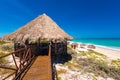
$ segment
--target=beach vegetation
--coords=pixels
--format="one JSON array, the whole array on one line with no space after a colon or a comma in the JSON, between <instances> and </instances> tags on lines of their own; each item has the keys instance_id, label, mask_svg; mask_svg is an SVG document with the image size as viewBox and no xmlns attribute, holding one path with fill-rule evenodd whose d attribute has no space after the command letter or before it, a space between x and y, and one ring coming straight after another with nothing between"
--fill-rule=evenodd
<instances>
[{"instance_id":1,"label":"beach vegetation","mask_svg":"<svg viewBox=\"0 0 120 80\"><path fill-rule=\"evenodd\" d=\"M71 61L65 63L65 66L69 67L67 68L73 71L76 69L74 68L79 69L83 69L83 65L82 67L79 63L78 65L76 60L76 63L75 60L71 60Z\"/></svg>"},{"instance_id":2,"label":"beach vegetation","mask_svg":"<svg viewBox=\"0 0 120 80\"><path fill-rule=\"evenodd\" d=\"M79 52L83 55L81 56L86 56L96 58L100 57L98 58L102 58L106 59L108 57L106 55L96 52L92 50L88 51L81 51Z\"/></svg>"},{"instance_id":3,"label":"beach vegetation","mask_svg":"<svg viewBox=\"0 0 120 80\"><path fill-rule=\"evenodd\" d=\"M92 75L93 80L98 80L96 76Z\"/></svg>"},{"instance_id":4,"label":"beach vegetation","mask_svg":"<svg viewBox=\"0 0 120 80\"><path fill-rule=\"evenodd\" d=\"M3 56L5 54L2 52L0 52L0 56Z\"/></svg>"},{"instance_id":5,"label":"beach vegetation","mask_svg":"<svg viewBox=\"0 0 120 80\"><path fill-rule=\"evenodd\" d=\"M87 58L82 59L82 58L79 60L80 62L79 61L80 65L84 66L82 67L86 69L84 70L88 70L86 71L91 72L97 75L98 76L99 75L106 78L106 77L110 76L108 77L112 77L116 79L120 79L119 74L120 76L120 69L119 68L108 65L108 62L104 60L101 60L90 58L91 57Z\"/></svg>"},{"instance_id":6,"label":"beach vegetation","mask_svg":"<svg viewBox=\"0 0 120 80\"><path fill-rule=\"evenodd\" d=\"M74 64L70 61L66 63L64 64L68 66L70 66Z\"/></svg>"},{"instance_id":7,"label":"beach vegetation","mask_svg":"<svg viewBox=\"0 0 120 80\"><path fill-rule=\"evenodd\" d=\"M13 62L9 62L9 57L4 57L6 58L0 58L0 66L7 67L8 68L12 68L16 69L16 67L13 63L13 65L9 64ZM9 74L14 72L14 70L4 68L0 68L0 75L4 77L4 76L9 75ZM1 52L0 53L0 57L5 55L5 53Z\"/></svg>"},{"instance_id":8,"label":"beach vegetation","mask_svg":"<svg viewBox=\"0 0 120 80\"><path fill-rule=\"evenodd\" d=\"M0 45L5 44L7 42L3 41L0 41Z\"/></svg>"},{"instance_id":9,"label":"beach vegetation","mask_svg":"<svg viewBox=\"0 0 120 80\"><path fill-rule=\"evenodd\" d=\"M6 74L13 73L15 71L13 70L8 69L0 68L0 75L3 74L1 75ZM5 65L9 68L15 68L15 66L13 66Z\"/></svg>"},{"instance_id":10,"label":"beach vegetation","mask_svg":"<svg viewBox=\"0 0 120 80\"><path fill-rule=\"evenodd\" d=\"M85 51L81 51L82 55L83 56L87 56L87 53Z\"/></svg>"},{"instance_id":11,"label":"beach vegetation","mask_svg":"<svg viewBox=\"0 0 120 80\"><path fill-rule=\"evenodd\" d=\"M66 74L67 70L63 69L61 69L57 71L57 74Z\"/></svg>"},{"instance_id":12,"label":"beach vegetation","mask_svg":"<svg viewBox=\"0 0 120 80\"><path fill-rule=\"evenodd\" d=\"M74 63L73 63L70 61L64 64L71 70L75 69L72 67L74 67Z\"/></svg>"},{"instance_id":13,"label":"beach vegetation","mask_svg":"<svg viewBox=\"0 0 120 80\"><path fill-rule=\"evenodd\" d=\"M58 77L58 80L62 80L61 77Z\"/></svg>"},{"instance_id":14,"label":"beach vegetation","mask_svg":"<svg viewBox=\"0 0 120 80\"><path fill-rule=\"evenodd\" d=\"M67 49L67 53L71 54L73 56L78 53L76 52L72 49L69 47Z\"/></svg>"},{"instance_id":15,"label":"beach vegetation","mask_svg":"<svg viewBox=\"0 0 120 80\"><path fill-rule=\"evenodd\" d=\"M1 47L2 51L6 51L11 52L14 50L14 45L12 43L9 43L1 45Z\"/></svg>"},{"instance_id":16,"label":"beach vegetation","mask_svg":"<svg viewBox=\"0 0 120 80\"><path fill-rule=\"evenodd\" d=\"M64 64L62 65L68 68L69 70L74 71L79 70L83 73L82 74L92 73L94 75L91 75L91 76L93 80L97 80L97 78L101 77L105 79L110 78L112 78L116 80L120 80L120 59L115 60L111 60L105 55L101 53L96 52L92 50L86 51L81 51L77 52L74 50L70 48L68 48L69 55L70 53L72 57L72 59ZM58 70L58 73L62 74L66 74L67 71L63 69L62 70Z\"/></svg>"},{"instance_id":17,"label":"beach vegetation","mask_svg":"<svg viewBox=\"0 0 120 80\"><path fill-rule=\"evenodd\" d=\"M101 53L96 52L92 50L86 51L81 51L78 53L77 53L71 49L69 53L73 53L71 54L72 56L72 61L67 62L65 65L66 67L67 65L69 69L73 70L73 68L76 68L85 71L83 72L88 72L93 73L95 77L93 77L93 80L97 80L97 77L98 76L105 77L103 78L111 77L118 80L120 79L120 59L114 60L109 60L107 56ZM78 56L80 56L79 59L76 59L78 55L75 54L82 54Z\"/></svg>"},{"instance_id":18,"label":"beach vegetation","mask_svg":"<svg viewBox=\"0 0 120 80\"><path fill-rule=\"evenodd\" d=\"M113 60L111 61L111 65L119 69L120 71L120 59L116 59L118 60Z\"/></svg>"},{"instance_id":19,"label":"beach vegetation","mask_svg":"<svg viewBox=\"0 0 120 80\"><path fill-rule=\"evenodd\" d=\"M0 61L0 65L2 65L6 60L3 58L1 58ZM0 52L0 57L4 55L4 53L2 52Z\"/></svg>"},{"instance_id":20,"label":"beach vegetation","mask_svg":"<svg viewBox=\"0 0 120 80\"><path fill-rule=\"evenodd\" d=\"M79 64L78 66L78 64L73 66L75 66L75 68L80 69L84 69L82 65Z\"/></svg>"}]
</instances>

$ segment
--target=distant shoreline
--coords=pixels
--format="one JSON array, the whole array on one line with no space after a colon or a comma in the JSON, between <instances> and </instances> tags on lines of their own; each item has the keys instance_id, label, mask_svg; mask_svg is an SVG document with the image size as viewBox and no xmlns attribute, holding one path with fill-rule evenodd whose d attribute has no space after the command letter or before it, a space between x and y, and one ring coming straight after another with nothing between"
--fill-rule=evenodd
<instances>
[{"instance_id":1,"label":"distant shoreline","mask_svg":"<svg viewBox=\"0 0 120 80\"><path fill-rule=\"evenodd\" d=\"M100 45L92 44L95 45L97 47L105 48L110 50L119 51L120 51L120 47L113 47Z\"/></svg>"},{"instance_id":2,"label":"distant shoreline","mask_svg":"<svg viewBox=\"0 0 120 80\"><path fill-rule=\"evenodd\" d=\"M96 45L94 46L105 48L117 51L120 51L120 47L117 46L113 46L101 45L91 43L87 43L74 41L70 41L68 42L72 42L79 43L89 45L89 44Z\"/></svg>"},{"instance_id":3,"label":"distant shoreline","mask_svg":"<svg viewBox=\"0 0 120 80\"><path fill-rule=\"evenodd\" d=\"M96 46L97 47L93 50L95 51L105 55L111 59L120 59L120 48L118 48L110 47L101 45L91 44ZM85 43L80 42L68 41L69 42L74 43L83 44L90 45Z\"/></svg>"},{"instance_id":4,"label":"distant shoreline","mask_svg":"<svg viewBox=\"0 0 120 80\"><path fill-rule=\"evenodd\" d=\"M85 44L91 44L105 47L112 48L118 50L116 49L120 49L120 38L84 38L80 39L76 39L70 40L74 42L79 42Z\"/></svg>"}]
</instances>

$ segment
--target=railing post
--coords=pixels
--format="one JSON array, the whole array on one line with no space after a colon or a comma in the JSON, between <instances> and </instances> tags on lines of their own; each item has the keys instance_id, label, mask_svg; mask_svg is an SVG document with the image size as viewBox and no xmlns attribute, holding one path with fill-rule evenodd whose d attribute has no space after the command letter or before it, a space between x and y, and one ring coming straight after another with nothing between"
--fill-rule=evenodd
<instances>
[{"instance_id":1,"label":"railing post","mask_svg":"<svg viewBox=\"0 0 120 80\"><path fill-rule=\"evenodd\" d=\"M16 68L14 69L15 68L10 68L6 66L7 67L3 66L0 65L0 68L9 69L10 70L14 70L15 72L11 74L6 77L5 76L3 80L5 80L14 74L15 76L16 77L12 80L21 80L23 75L24 75L25 72L28 67L29 69L29 65L32 64L30 63L34 61L35 57L32 53L31 50L31 48L27 47L29 48L25 48L19 49L14 52L1 56L0 55L0 59L4 58L8 56L12 56L13 58L13 60L15 64ZM15 58L15 54L18 54L19 60L19 64L18 66Z\"/></svg>"},{"instance_id":2,"label":"railing post","mask_svg":"<svg viewBox=\"0 0 120 80\"><path fill-rule=\"evenodd\" d=\"M50 79L52 80L53 79L52 75L52 71L51 58L51 41L49 44L49 53L48 54L50 62L50 76L51 74Z\"/></svg>"},{"instance_id":3,"label":"railing post","mask_svg":"<svg viewBox=\"0 0 120 80\"><path fill-rule=\"evenodd\" d=\"M55 53L56 55L58 51L57 40L55 40Z\"/></svg>"},{"instance_id":4,"label":"railing post","mask_svg":"<svg viewBox=\"0 0 120 80\"><path fill-rule=\"evenodd\" d=\"M49 46L48 56L51 57L51 43L50 41Z\"/></svg>"}]
</instances>

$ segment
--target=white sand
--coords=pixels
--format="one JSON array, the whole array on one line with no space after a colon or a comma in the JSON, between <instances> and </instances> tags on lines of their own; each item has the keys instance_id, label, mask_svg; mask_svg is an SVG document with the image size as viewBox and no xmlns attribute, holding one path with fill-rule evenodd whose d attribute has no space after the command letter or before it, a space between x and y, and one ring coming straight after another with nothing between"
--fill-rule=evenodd
<instances>
[{"instance_id":1,"label":"white sand","mask_svg":"<svg viewBox=\"0 0 120 80\"><path fill-rule=\"evenodd\" d=\"M120 48L118 49L111 48L102 46L99 46L95 45L96 47L97 48L93 50L95 51L105 55L109 58L112 59L120 59ZM87 46L86 45L84 49L80 48L80 45L78 48L78 51L86 51L87 50ZM70 41L69 40L70 44L75 43L71 41ZM81 43L78 42L79 46Z\"/></svg>"},{"instance_id":2,"label":"white sand","mask_svg":"<svg viewBox=\"0 0 120 80\"><path fill-rule=\"evenodd\" d=\"M103 47L99 47L97 45L95 50L94 48L94 51L101 53L105 55L111 59L120 59L120 49L118 50L111 49Z\"/></svg>"}]
</instances>

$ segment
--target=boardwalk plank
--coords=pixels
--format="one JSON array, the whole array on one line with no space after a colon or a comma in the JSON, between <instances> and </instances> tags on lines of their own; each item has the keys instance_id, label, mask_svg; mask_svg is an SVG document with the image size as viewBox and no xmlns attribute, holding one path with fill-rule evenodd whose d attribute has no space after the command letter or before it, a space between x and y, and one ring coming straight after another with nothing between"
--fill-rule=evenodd
<instances>
[{"instance_id":1,"label":"boardwalk plank","mask_svg":"<svg viewBox=\"0 0 120 80\"><path fill-rule=\"evenodd\" d=\"M51 77L52 75L51 74L52 72L50 68L51 68L50 65L51 67L50 62L50 57L48 56L38 56L37 58L28 71L24 77L23 80L52 80Z\"/></svg>"}]
</instances>

